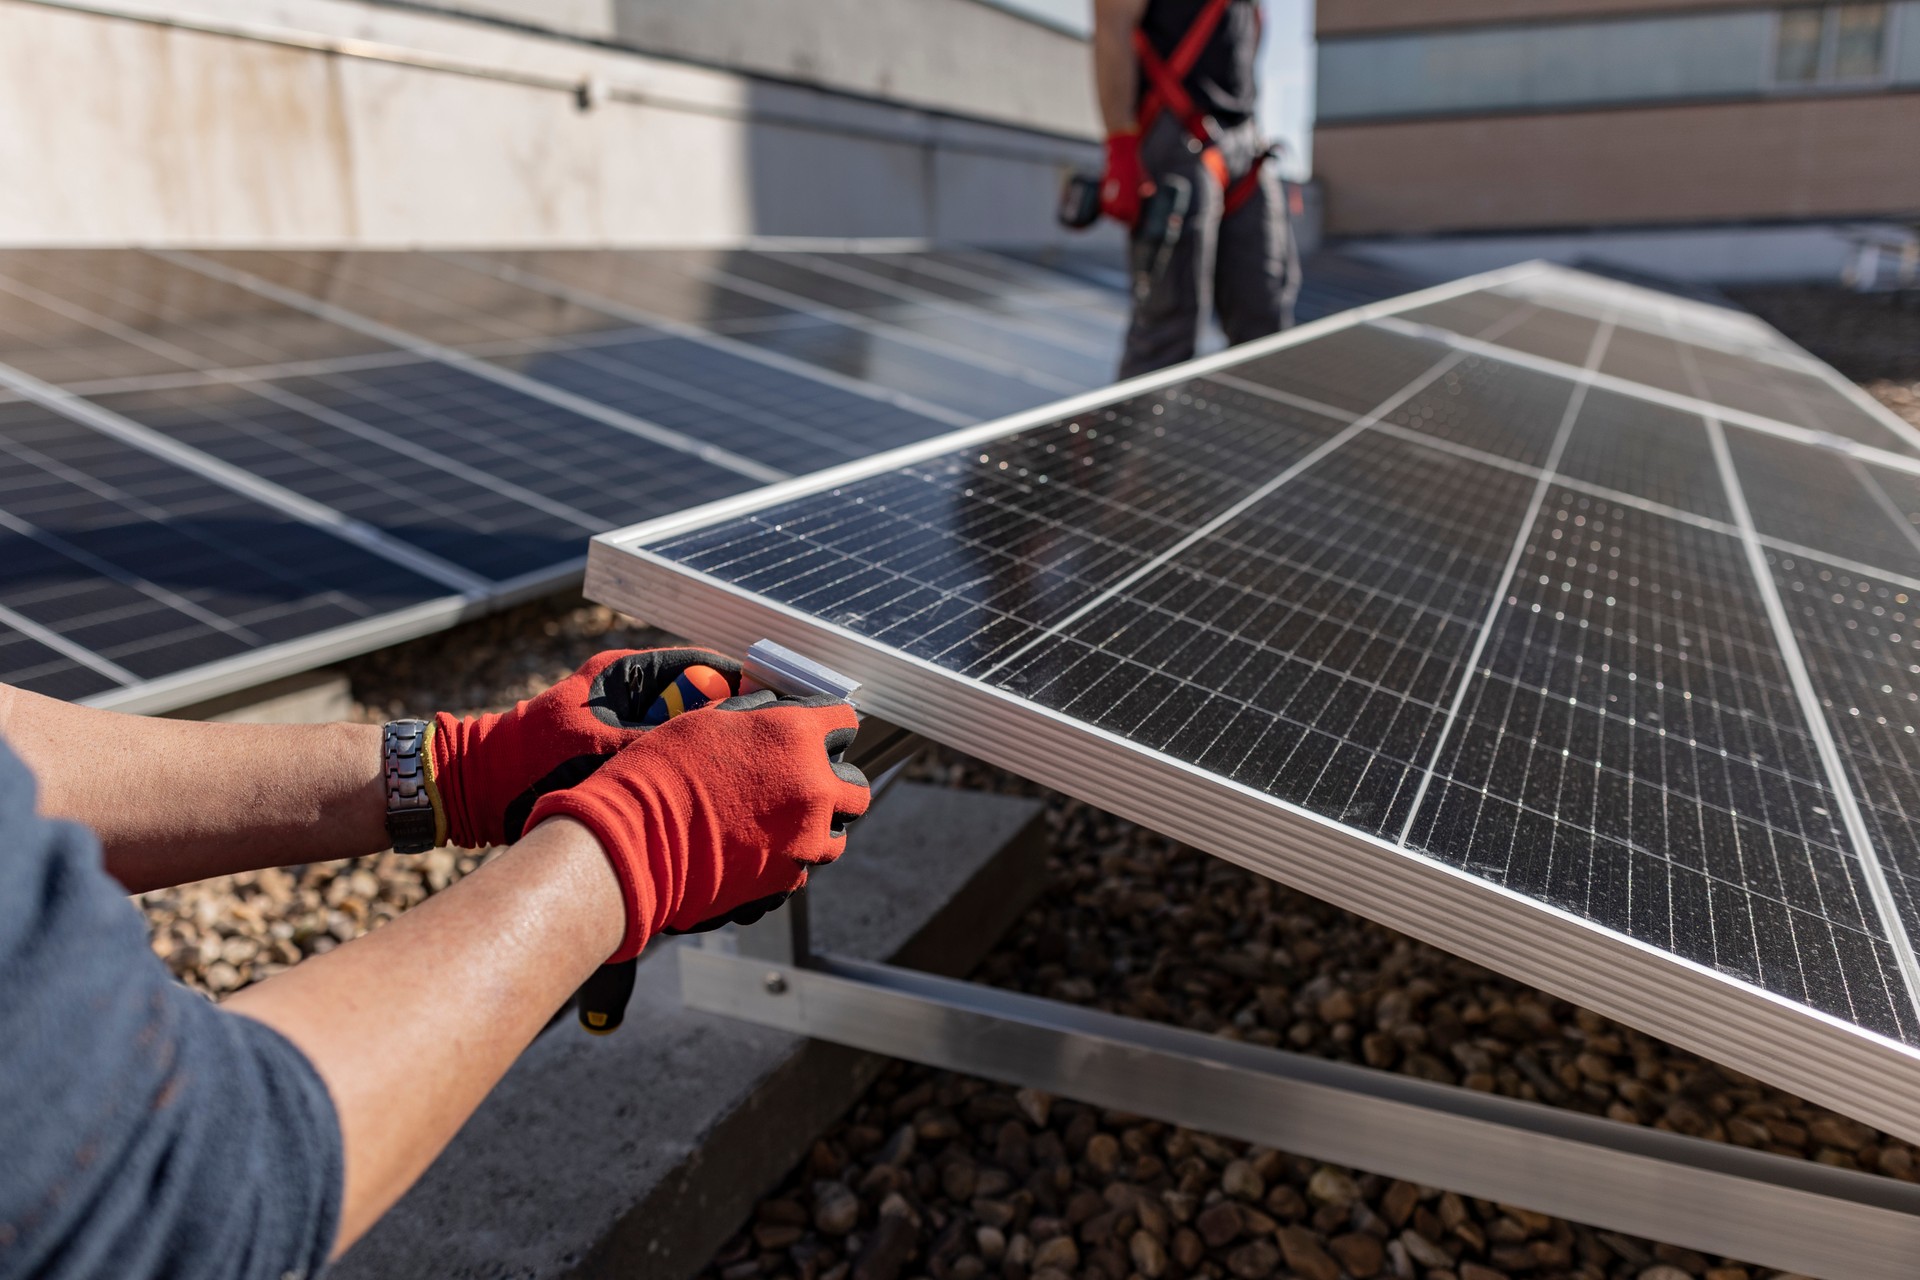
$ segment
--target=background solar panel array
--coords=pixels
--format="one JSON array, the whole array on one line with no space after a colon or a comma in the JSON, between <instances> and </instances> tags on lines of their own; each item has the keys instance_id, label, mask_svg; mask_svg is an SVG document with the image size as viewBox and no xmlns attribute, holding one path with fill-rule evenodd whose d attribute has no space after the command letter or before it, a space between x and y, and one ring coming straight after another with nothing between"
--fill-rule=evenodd
<instances>
[{"instance_id":1,"label":"background solar panel array","mask_svg":"<svg viewBox=\"0 0 1920 1280\"><path fill-rule=\"evenodd\" d=\"M1077 270L979 251L777 253L715 251L482 254L0 251L0 380L13 398L0 442L19 474L0 494L8 537L23 544L0 572L0 679L63 696L114 702L140 683L325 630L324 598L361 621L448 595L485 602L573 572L587 534L1025 408L1105 382L1124 322L1124 300L1108 267ZM181 526L200 509L168 493L233 492L237 473L253 508L297 543L353 533L361 546L335 575L312 577L326 556L276 554L272 539L253 539L248 554L280 569L284 583L265 596L151 538L120 536L143 520ZM83 464L65 473L89 492L88 502L47 500L48 437L88 460L113 447L115 475L141 472L145 507ZM198 609L218 590L239 596L228 611L277 621L271 632L177 623L165 610ZM108 583L150 602L138 608L96 608ZM240 539L203 525L196 533L236 555ZM369 574L358 561L398 553L403 564ZM1363 282L1384 293L1397 282L1376 272ZM112 655L147 653L137 673Z\"/></svg>"},{"instance_id":2,"label":"background solar panel array","mask_svg":"<svg viewBox=\"0 0 1920 1280\"><path fill-rule=\"evenodd\" d=\"M775 602L1490 882L1856 1026L1920 1047L1912 948L1920 911L1920 455L1911 432L1756 321L1573 273L1545 270L1203 372L1076 416L634 542L649 560Z\"/></svg>"},{"instance_id":3,"label":"background solar panel array","mask_svg":"<svg viewBox=\"0 0 1920 1280\"><path fill-rule=\"evenodd\" d=\"M244 683L247 656L353 625L375 644L381 617L436 605L441 619L575 574L590 534L1087 390L1108 382L1126 317L1122 283L1108 266L1076 270L984 251L826 252L732 250L480 253L198 252L0 250L0 680L63 697L154 709ZM1400 282L1377 272L1364 278L1378 297Z\"/></svg>"}]
</instances>

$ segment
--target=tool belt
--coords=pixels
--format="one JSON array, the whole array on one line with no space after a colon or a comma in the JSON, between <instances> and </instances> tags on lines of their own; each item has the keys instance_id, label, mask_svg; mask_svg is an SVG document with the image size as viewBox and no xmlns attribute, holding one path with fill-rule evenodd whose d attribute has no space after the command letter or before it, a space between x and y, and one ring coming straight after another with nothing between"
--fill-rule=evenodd
<instances>
[{"instance_id":1,"label":"tool belt","mask_svg":"<svg viewBox=\"0 0 1920 1280\"><path fill-rule=\"evenodd\" d=\"M1246 173L1237 180L1231 179L1225 157L1218 147L1218 123L1199 109L1184 83L1234 0L1209 0L1170 54L1164 58L1140 29L1133 31L1133 47L1150 87L1139 107L1138 126L1142 138L1164 110L1172 112L1200 147L1201 165L1215 177L1224 192L1224 215L1232 215L1251 198L1257 188L1261 167L1272 153L1272 148L1261 150Z\"/></svg>"}]
</instances>

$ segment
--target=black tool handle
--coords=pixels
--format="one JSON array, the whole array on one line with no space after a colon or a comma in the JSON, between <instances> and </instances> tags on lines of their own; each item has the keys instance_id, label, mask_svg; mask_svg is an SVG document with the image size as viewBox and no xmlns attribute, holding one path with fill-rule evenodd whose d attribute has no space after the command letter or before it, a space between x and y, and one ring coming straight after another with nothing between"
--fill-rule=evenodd
<instances>
[{"instance_id":1,"label":"black tool handle","mask_svg":"<svg viewBox=\"0 0 1920 1280\"><path fill-rule=\"evenodd\" d=\"M579 988L576 997L577 1016L583 1028L595 1035L608 1035L622 1024L635 982L637 958L601 966Z\"/></svg>"},{"instance_id":2,"label":"black tool handle","mask_svg":"<svg viewBox=\"0 0 1920 1280\"><path fill-rule=\"evenodd\" d=\"M1064 227L1077 230L1089 227L1097 221L1101 213L1100 202L1101 175L1081 172L1068 173L1063 185L1059 202L1056 208L1056 219Z\"/></svg>"}]
</instances>

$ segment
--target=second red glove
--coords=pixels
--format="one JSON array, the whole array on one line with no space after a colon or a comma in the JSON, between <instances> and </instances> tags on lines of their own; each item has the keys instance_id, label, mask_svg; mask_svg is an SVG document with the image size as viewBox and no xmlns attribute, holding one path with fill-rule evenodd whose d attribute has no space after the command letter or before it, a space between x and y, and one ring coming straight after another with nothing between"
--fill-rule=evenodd
<instances>
[{"instance_id":1,"label":"second red glove","mask_svg":"<svg viewBox=\"0 0 1920 1280\"><path fill-rule=\"evenodd\" d=\"M1106 140L1106 157L1101 189L1101 208L1103 213L1130 227L1138 220L1143 193L1151 184L1140 157L1140 136L1137 131L1129 130L1110 134Z\"/></svg>"},{"instance_id":2,"label":"second red glove","mask_svg":"<svg viewBox=\"0 0 1920 1280\"><path fill-rule=\"evenodd\" d=\"M784 700L765 690L681 715L635 739L579 785L542 796L533 804L527 827L556 816L576 819L595 833L620 882L627 912L626 938L608 963L630 959L661 931L687 932L709 927L741 909L789 893L805 884L807 867L831 862L845 849L845 825L865 812L871 799L866 777L842 760L859 724L851 705L828 697Z\"/></svg>"}]
</instances>

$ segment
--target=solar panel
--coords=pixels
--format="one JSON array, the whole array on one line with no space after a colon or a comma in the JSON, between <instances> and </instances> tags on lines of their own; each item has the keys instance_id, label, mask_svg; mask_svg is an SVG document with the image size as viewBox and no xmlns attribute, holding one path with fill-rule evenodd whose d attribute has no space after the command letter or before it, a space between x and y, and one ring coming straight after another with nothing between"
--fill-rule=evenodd
<instances>
[{"instance_id":1,"label":"solar panel","mask_svg":"<svg viewBox=\"0 0 1920 1280\"><path fill-rule=\"evenodd\" d=\"M1920 467L1895 430L1756 321L1630 286L1537 266L1464 283L1257 344L1118 388L596 540L589 594L700 640L734 647L766 635L857 675L874 712L1908 1137L1920 1136L1920 974L1913 947L1920 805L1920 636L1914 614ZM1799 419L1814 399L1781 397L1774 417L1604 371L1620 334L1687 367L1744 368L1753 387L1819 386L1886 439L1878 445Z\"/></svg>"},{"instance_id":2,"label":"solar panel","mask_svg":"<svg viewBox=\"0 0 1920 1280\"><path fill-rule=\"evenodd\" d=\"M180 482L144 500L142 521L191 530L212 493L269 515L315 564L360 564L368 587L336 608L294 597L236 623L168 580L164 557L195 563L177 538L76 539L37 524L0 492L0 529L19 542L24 595L0 612L0 680L109 705L161 710L406 636L577 575L588 534L904 444L1104 382L1115 298L1059 275L983 253L816 254L798 249L776 253L713 250L514 253L60 250L0 250L0 424L0 447L31 451L50 423L72 434L74 483L107 483L87 468L142 459ZM397 596L380 584L395 571L415 586ZM114 601L60 612L52 601ZM202 630L179 623L181 600Z\"/></svg>"},{"instance_id":3,"label":"solar panel","mask_svg":"<svg viewBox=\"0 0 1920 1280\"><path fill-rule=\"evenodd\" d=\"M448 586L277 509L30 402L0 403L0 648L10 683L58 697L82 697L161 680L193 668L214 666L313 635L449 599Z\"/></svg>"},{"instance_id":4,"label":"solar panel","mask_svg":"<svg viewBox=\"0 0 1920 1280\"><path fill-rule=\"evenodd\" d=\"M0 364L58 385L112 377L269 365L288 361L348 357L386 349L386 343L137 250L0 250Z\"/></svg>"}]
</instances>

